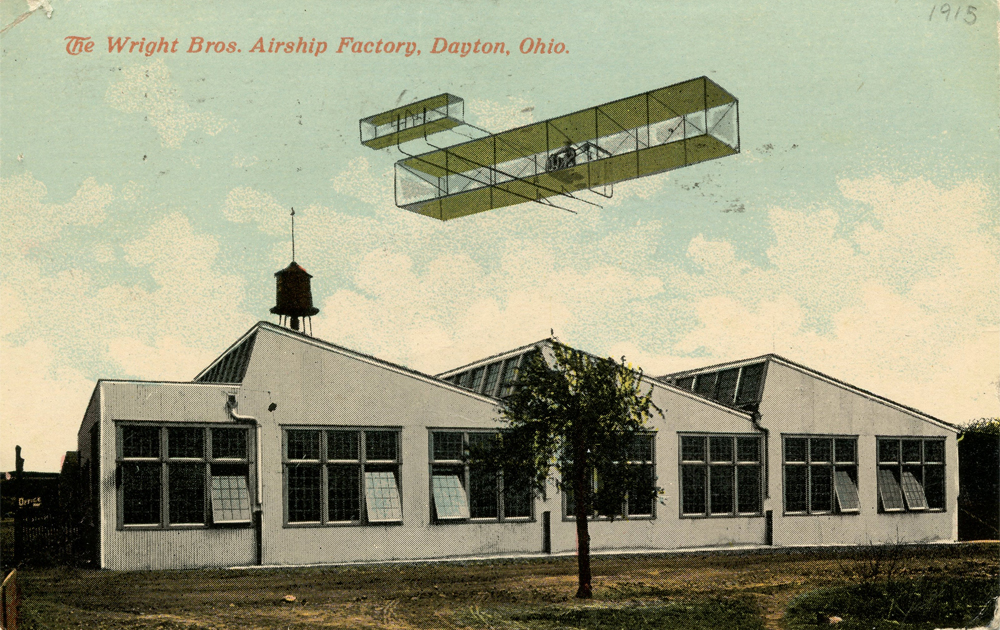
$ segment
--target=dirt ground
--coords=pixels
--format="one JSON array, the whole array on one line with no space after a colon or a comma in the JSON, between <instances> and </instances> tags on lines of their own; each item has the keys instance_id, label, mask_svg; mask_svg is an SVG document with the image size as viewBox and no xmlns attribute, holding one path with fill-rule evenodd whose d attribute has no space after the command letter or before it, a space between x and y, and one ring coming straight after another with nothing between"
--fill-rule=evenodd
<instances>
[{"instance_id":1,"label":"dirt ground","mask_svg":"<svg viewBox=\"0 0 1000 630\"><path fill-rule=\"evenodd\" d=\"M291 569L118 572L64 568L19 570L27 628L230 629L269 628L430 628L499 627L530 628L522 624L495 626L484 611L518 608L560 609L582 605L572 598L576 583L576 558L562 557L549 559ZM787 604L798 594L821 587L847 583L872 564L872 552L829 550L782 550L748 553L713 553L594 557L594 601L587 606L632 605L669 601L696 601L712 597L752 597L762 608L767 628L783 628L782 617ZM992 543L897 548L875 571L891 571L900 576L1000 576L1000 545Z\"/></svg>"}]
</instances>

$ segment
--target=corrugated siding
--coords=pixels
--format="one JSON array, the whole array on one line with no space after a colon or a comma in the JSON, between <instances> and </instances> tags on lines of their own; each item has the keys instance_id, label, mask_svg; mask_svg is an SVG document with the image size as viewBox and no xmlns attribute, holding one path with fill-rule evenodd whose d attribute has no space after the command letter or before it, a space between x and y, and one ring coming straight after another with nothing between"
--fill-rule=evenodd
<instances>
[{"instance_id":1,"label":"corrugated siding","mask_svg":"<svg viewBox=\"0 0 1000 630\"><path fill-rule=\"evenodd\" d=\"M105 554L107 561L106 568L116 570L151 570L192 568L213 566L220 567L249 565L255 563L255 545L253 528L224 528L197 530L135 530L115 531L109 538Z\"/></svg>"}]
</instances>

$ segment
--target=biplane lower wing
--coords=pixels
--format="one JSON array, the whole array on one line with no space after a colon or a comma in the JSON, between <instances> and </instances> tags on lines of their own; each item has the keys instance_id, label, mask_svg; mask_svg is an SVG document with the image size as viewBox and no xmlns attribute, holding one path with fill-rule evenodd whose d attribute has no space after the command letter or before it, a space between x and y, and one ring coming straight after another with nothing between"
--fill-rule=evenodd
<instances>
[{"instance_id":1,"label":"biplane lower wing","mask_svg":"<svg viewBox=\"0 0 1000 630\"><path fill-rule=\"evenodd\" d=\"M594 190L621 182L739 153L738 100L705 76L576 112L402 159L395 164L395 205L426 216L446 220L531 201L554 204L549 199L589 189ZM440 114L452 107L449 95L444 95L372 117L371 124L381 124L387 132L370 139L369 146L390 140L406 132L419 134L434 122L456 120ZM430 118L415 114L418 110L438 112ZM404 114L417 124L403 125Z\"/></svg>"}]
</instances>

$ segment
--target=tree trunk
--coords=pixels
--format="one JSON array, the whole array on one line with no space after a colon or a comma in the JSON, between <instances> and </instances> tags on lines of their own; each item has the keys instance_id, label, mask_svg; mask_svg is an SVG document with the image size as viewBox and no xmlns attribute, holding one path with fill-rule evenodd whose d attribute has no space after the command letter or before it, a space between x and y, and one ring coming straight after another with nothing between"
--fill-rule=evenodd
<instances>
[{"instance_id":1,"label":"tree trunk","mask_svg":"<svg viewBox=\"0 0 1000 630\"><path fill-rule=\"evenodd\" d=\"M575 467L573 485L574 485L576 526L578 543L578 569L579 585L575 598L592 598L590 555L590 544L588 520L591 502L589 480L586 475L587 470L585 460L581 466ZM577 460L578 462L585 459L585 455Z\"/></svg>"}]
</instances>

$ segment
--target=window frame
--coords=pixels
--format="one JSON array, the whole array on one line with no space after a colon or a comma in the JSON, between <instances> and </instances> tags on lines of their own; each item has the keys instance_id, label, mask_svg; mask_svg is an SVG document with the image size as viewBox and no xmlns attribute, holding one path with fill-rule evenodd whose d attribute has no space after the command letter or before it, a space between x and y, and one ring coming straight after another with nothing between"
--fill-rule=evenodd
<instances>
[{"instance_id":1,"label":"window frame","mask_svg":"<svg viewBox=\"0 0 1000 630\"><path fill-rule=\"evenodd\" d=\"M936 436L888 435L876 435L875 440L876 500L879 514L926 513L947 513L947 438ZM884 469L893 471L895 481L902 497L903 508L899 509L886 509L883 504L882 495L882 482L880 473ZM902 476L905 468L919 467L921 474L919 484L925 505L921 507L910 507L910 502L903 487ZM926 469L939 467L941 471L941 507L931 507L926 488ZM903 451L903 441L920 441L920 462L905 461ZM895 441L897 448L897 458L895 462L883 462L881 456L881 443ZM927 462L926 445L930 442L940 443L941 447L941 462Z\"/></svg>"},{"instance_id":2,"label":"window frame","mask_svg":"<svg viewBox=\"0 0 1000 630\"><path fill-rule=\"evenodd\" d=\"M404 499L402 477L402 428L397 426L293 425L280 425L281 433L282 499L282 528L308 528L395 526L402 525L405 516L403 507ZM320 521L289 521L289 468L298 464L316 465L319 469L319 499ZM359 501L359 520L329 520L329 470L331 466L355 465L359 467L358 483ZM394 468L397 493L399 498L400 519L369 521L367 506L368 501L365 474L368 465L378 469ZM288 456L289 431L318 431L318 459L293 459ZM396 459L369 459L367 455L366 432L390 432L394 434L396 445ZM328 434L332 432L353 432L357 434L358 459L329 458Z\"/></svg>"},{"instance_id":3,"label":"window frame","mask_svg":"<svg viewBox=\"0 0 1000 630\"><path fill-rule=\"evenodd\" d=\"M255 504L256 474L252 432L248 426L228 423L199 423L118 420L114 422L115 434L115 479L116 529L120 531L129 530L172 530L230 528L243 528L252 526ZM159 464L159 505L160 517L158 523L125 523L124 504L124 477L123 464L134 463ZM192 523L170 523L170 493L169 470L171 464L192 464L203 466L202 509L202 522ZM212 478L233 476L213 474L213 465L246 467L247 493L250 506L250 516L247 520L216 521L213 503ZM123 430L127 427L155 428L158 432L158 456L125 456ZM202 430L202 457L171 457L169 451L169 429L189 429ZM212 430L231 429L244 431L246 451L244 457L214 457L212 445Z\"/></svg>"},{"instance_id":4,"label":"window frame","mask_svg":"<svg viewBox=\"0 0 1000 630\"><path fill-rule=\"evenodd\" d=\"M860 490L861 486L858 443L859 435L835 434L793 434L782 434L782 515L787 516L835 516L858 515L862 510ZM812 474L813 466L829 465L831 470L830 484L831 494L831 510L814 510L812 504ZM802 467L806 470L805 485L805 494L806 511L789 511L787 498L788 482L787 471L789 466ZM858 498L858 509L841 507L836 487L836 477L839 470L850 471L853 468L853 480ZM828 438L831 442L830 460L814 463L812 457L812 448L811 443L812 439L819 440ZM806 439L805 460L788 462L786 444L788 439ZM836 440L852 440L854 453L853 461L846 461L839 459L836 450Z\"/></svg>"},{"instance_id":5,"label":"window frame","mask_svg":"<svg viewBox=\"0 0 1000 630\"><path fill-rule=\"evenodd\" d=\"M654 485L658 477L657 473L656 442L658 431L654 430L647 430L640 433L650 439L650 459L644 460L635 460L629 459L625 461L625 466L648 466L652 474ZM632 521L653 520L657 518L657 507L658 501L654 498L650 498L650 512L646 514L630 514L629 507L629 499L627 495L623 501L621 514L615 515L613 520L627 520ZM569 505L569 495L570 489L566 488L561 492L562 498L561 502L562 520L566 522L575 522L576 517ZM612 521L612 516L593 513L587 519L591 521ZM591 478L591 488L592 492L596 491L599 480L598 471L593 468Z\"/></svg>"},{"instance_id":6,"label":"window frame","mask_svg":"<svg viewBox=\"0 0 1000 630\"><path fill-rule=\"evenodd\" d=\"M428 503L430 522L436 525L471 523L518 523L527 523L534 522L536 517L536 492L531 489L530 514L526 516L506 516L505 486L503 471L495 471L496 485L494 492L496 499L497 517L472 517L471 476L471 467L468 459L470 435L499 435L496 429L466 429L430 427L428 431ZM469 517L465 518L438 518L434 497L434 466L461 468L460 481L465 493ZM462 434L462 455L460 459L436 459L434 453L434 437L436 433Z\"/></svg>"},{"instance_id":7,"label":"window frame","mask_svg":"<svg viewBox=\"0 0 1000 630\"><path fill-rule=\"evenodd\" d=\"M677 478L678 496L678 516L683 519L723 518L752 518L764 516L764 497L766 480L764 476L764 464L766 457L764 449L765 442L761 433L723 433L678 431L677 452L678 474ZM701 466L704 470L704 512L684 512L684 470L685 466ZM711 471L713 467L717 468L732 467L732 511L714 513L712 509L711 478ZM754 512L739 512L739 470L741 466L745 468L757 467L757 502L758 510ZM683 438L704 438L704 458L700 460L685 460L683 452ZM732 458L728 461L712 459L711 446L711 438L730 438L732 442ZM738 438L751 438L757 441L757 459L753 461L739 461Z\"/></svg>"}]
</instances>

